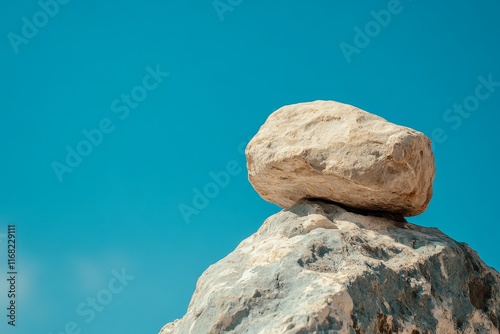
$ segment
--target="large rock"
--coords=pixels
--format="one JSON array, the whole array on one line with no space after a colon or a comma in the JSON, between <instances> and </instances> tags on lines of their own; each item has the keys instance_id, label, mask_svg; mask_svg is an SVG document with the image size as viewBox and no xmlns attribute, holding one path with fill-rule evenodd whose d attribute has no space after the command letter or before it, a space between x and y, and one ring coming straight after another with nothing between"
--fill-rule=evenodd
<instances>
[{"instance_id":1,"label":"large rock","mask_svg":"<svg viewBox=\"0 0 500 334\"><path fill-rule=\"evenodd\" d=\"M272 113L248 145L246 151L249 179L256 191L265 199L286 209L304 198L320 198L344 204L354 208L397 213L407 216L417 215L425 210L432 196L432 184L435 172L434 160L430 140L420 132L390 123L382 118L352 106L332 101L318 101L285 106Z\"/></svg>"},{"instance_id":2,"label":"large rock","mask_svg":"<svg viewBox=\"0 0 500 334\"><path fill-rule=\"evenodd\" d=\"M436 229L419 227L402 221L395 221L387 217L366 216L350 212L333 204L304 201L295 206L270 217L256 233L244 241L229 255L206 270L199 279L186 315L181 319L168 324L161 330L160 334L301 334L312 333L345 334L400 333L416 334L485 333L498 333L500 326L500 274L482 262L475 252L465 244L456 242Z\"/></svg>"}]
</instances>

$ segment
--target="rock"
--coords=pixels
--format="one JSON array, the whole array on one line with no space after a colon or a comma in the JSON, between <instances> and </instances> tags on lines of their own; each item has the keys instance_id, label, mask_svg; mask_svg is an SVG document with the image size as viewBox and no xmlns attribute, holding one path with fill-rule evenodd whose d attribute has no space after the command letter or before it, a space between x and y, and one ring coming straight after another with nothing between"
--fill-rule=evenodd
<instances>
[{"instance_id":1,"label":"rock","mask_svg":"<svg viewBox=\"0 0 500 334\"><path fill-rule=\"evenodd\" d=\"M425 135L409 128L396 125L388 122L382 118L352 106L332 101L316 101L282 107L271 115L248 145L246 151L249 179L254 188L263 198L284 208L288 208L302 199L321 198L355 208L367 210L391 212L407 216L417 215L425 210L432 196L432 184L435 173L434 158L431 148L431 142Z\"/></svg>"},{"instance_id":2,"label":"rock","mask_svg":"<svg viewBox=\"0 0 500 334\"><path fill-rule=\"evenodd\" d=\"M161 330L160 334L216 334L220 333L239 334L299 334L312 333L345 334L398 333L418 334L429 333L445 334L456 333L498 333L500 326L500 274L488 266L465 244L457 242L436 229L420 227L403 221L395 221L387 218L357 214L333 204L320 201L303 201L294 206L271 216L256 233L245 240L230 254L206 270L200 278L186 314L183 318L167 325Z\"/></svg>"}]
</instances>

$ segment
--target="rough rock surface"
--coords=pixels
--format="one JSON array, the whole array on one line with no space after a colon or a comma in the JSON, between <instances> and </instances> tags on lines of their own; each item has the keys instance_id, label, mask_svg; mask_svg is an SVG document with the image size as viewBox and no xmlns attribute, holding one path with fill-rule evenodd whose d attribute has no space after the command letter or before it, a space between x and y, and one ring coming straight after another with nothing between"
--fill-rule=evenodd
<instances>
[{"instance_id":1,"label":"rough rock surface","mask_svg":"<svg viewBox=\"0 0 500 334\"><path fill-rule=\"evenodd\" d=\"M397 333L420 334L429 333L498 333L500 326L500 274L483 263L476 253L465 244L456 242L436 229L421 227L407 223L404 219L394 220L388 215L380 217L350 212L336 205L318 201L303 201L294 206L271 216L256 233L245 240L230 254L206 270L199 280L187 312L183 318L166 325L160 334L202 334L206 333L263 334L347 333L352 334Z\"/></svg>"},{"instance_id":2,"label":"rough rock surface","mask_svg":"<svg viewBox=\"0 0 500 334\"><path fill-rule=\"evenodd\" d=\"M384 119L352 106L332 101L316 101L282 107L270 115L268 119L248 145L246 151L249 179L255 189L263 198L284 208L290 207L301 199L322 198L356 208L398 213L408 216L417 215L425 210L432 195L432 184L435 172L434 160L430 140L420 132L390 123Z\"/></svg>"}]
</instances>

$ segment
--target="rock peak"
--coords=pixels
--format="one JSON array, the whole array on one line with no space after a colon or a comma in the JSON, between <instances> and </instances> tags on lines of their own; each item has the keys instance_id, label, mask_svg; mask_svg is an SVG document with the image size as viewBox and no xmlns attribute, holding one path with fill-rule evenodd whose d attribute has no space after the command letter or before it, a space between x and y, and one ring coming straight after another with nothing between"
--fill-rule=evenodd
<instances>
[{"instance_id":1,"label":"rock peak","mask_svg":"<svg viewBox=\"0 0 500 334\"><path fill-rule=\"evenodd\" d=\"M474 251L465 244L456 242L437 229L420 227L406 222L402 228L390 219L356 214L333 204L316 201L301 201L295 205L268 218L257 232L241 243L233 252L206 270L200 278L186 314L183 318L166 325L160 334L210 333L251 334L314 334L431 333L447 334L454 333L498 333L500 326L500 274L483 263Z\"/></svg>"}]
</instances>

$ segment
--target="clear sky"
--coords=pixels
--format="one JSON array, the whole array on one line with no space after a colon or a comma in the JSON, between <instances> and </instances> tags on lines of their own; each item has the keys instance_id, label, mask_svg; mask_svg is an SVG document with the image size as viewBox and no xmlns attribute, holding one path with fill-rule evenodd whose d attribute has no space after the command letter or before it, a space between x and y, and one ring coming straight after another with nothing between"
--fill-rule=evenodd
<instances>
[{"instance_id":1,"label":"clear sky","mask_svg":"<svg viewBox=\"0 0 500 334\"><path fill-rule=\"evenodd\" d=\"M437 170L434 196L427 212L409 220L420 225L437 227L459 241L469 243L489 265L500 269L498 242L500 231L494 208L498 206L500 179L498 174L500 91L500 4L497 0L432 2L404 0L361 2L320 0L312 2L291 0L260 2L243 0L199 1L122 0L113 2L66 0L23 0L6 2L0 12L0 144L0 332L21 334L104 333L157 333L162 325L184 314L199 276L208 266L225 256L280 208L261 199L248 183L242 148L271 112L287 104L326 98L352 104L396 123L422 131L434 140ZM16 328L7 325L7 227L16 224L17 255L16 264ZM205 201L199 193L209 193Z\"/></svg>"}]
</instances>

